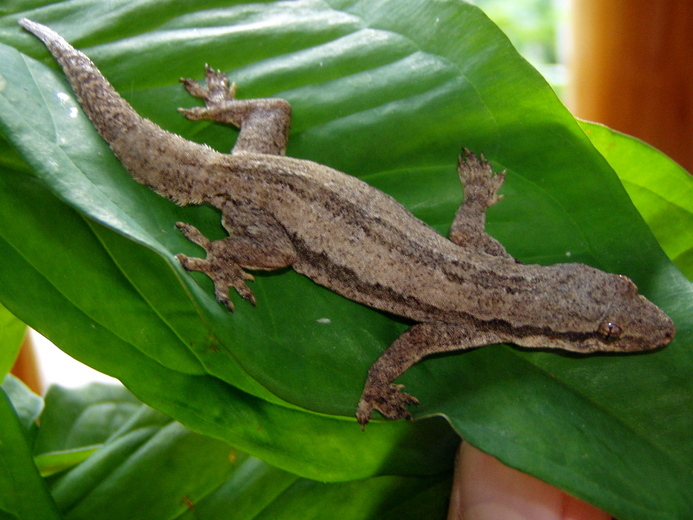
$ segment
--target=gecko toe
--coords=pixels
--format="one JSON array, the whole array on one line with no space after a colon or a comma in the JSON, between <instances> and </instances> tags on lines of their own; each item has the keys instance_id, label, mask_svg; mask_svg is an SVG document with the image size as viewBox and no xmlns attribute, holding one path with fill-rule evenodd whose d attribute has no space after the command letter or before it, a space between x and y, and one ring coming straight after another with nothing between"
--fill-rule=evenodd
<instances>
[{"instance_id":1,"label":"gecko toe","mask_svg":"<svg viewBox=\"0 0 693 520\"><path fill-rule=\"evenodd\" d=\"M200 83L190 78L182 78L181 76L180 80L187 92L193 96L204 99L207 94L207 89L203 87Z\"/></svg>"},{"instance_id":2,"label":"gecko toe","mask_svg":"<svg viewBox=\"0 0 693 520\"><path fill-rule=\"evenodd\" d=\"M226 306L228 310L232 313L235 311L235 307L228 295L228 287L224 290L220 291L215 290L215 296L217 301L222 304Z\"/></svg>"},{"instance_id":3,"label":"gecko toe","mask_svg":"<svg viewBox=\"0 0 693 520\"><path fill-rule=\"evenodd\" d=\"M206 119L208 118L208 109L201 107L194 107L189 109L185 108L178 108L178 111L184 115L188 119L192 121L196 121Z\"/></svg>"},{"instance_id":4,"label":"gecko toe","mask_svg":"<svg viewBox=\"0 0 693 520\"><path fill-rule=\"evenodd\" d=\"M232 285L236 290L241 297L249 302L254 306L256 305L256 300L253 292L245 283L245 277L242 277L242 279L234 282ZM242 271L240 271L244 274L248 274Z\"/></svg>"},{"instance_id":5,"label":"gecko toe","mask_svg":"<svg viewBox=\"0 0 693 520\"><path fill-rule=\"evenodd\" d=\"M194 257L189 257L183 254L177 254L176 258L184 269L188 271L200 271L205 272L207 269L207 264L206 260L200 258Z\"/></svg>"}]
</instances>

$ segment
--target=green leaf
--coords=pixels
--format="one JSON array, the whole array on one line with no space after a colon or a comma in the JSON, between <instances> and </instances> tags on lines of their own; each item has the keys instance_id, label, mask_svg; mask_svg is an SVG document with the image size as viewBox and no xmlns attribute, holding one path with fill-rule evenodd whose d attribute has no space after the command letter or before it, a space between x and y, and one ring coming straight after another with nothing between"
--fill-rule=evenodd
<instances>
[{"instance_id":1,"label":"green leaf","mask_svg":"<svg viewBox=\"0 0 693 520\"><path fill-rule=\"evenodd\" d=\"M22 344L26 331L26 325L19 320L0 304L0 377L10 371L13 366Z\"/></svg>"},{"instance_id":2,"label":"green leaf","mask_svg":"<svg viewBox=\"0 0 693 520\"><path fill-rule=\"evenodd\" d=\"M82 442L102 441L98 448L75 448L36 456L37 461L64 463L66 457L91 453L90 457L62 469L63 473L49 480L52 493L66 519L98 518L106 520L138 518L145 509L149 520L172 518L216 519L227 516L232 510L234 518L323 518L330 513L344 519L387 518L444 518L450 483L449 476L419 477L379 477L346 483L328 484L304 479L271 466L223 443L189 431L165 416L139 403L125 389L99 384L79 389L49 388L37 446L78 446Z\"/></svg>"},{"instance_id":3,"label":"green leaf","mask_svg":"<svg viewBox=\"0 0 693 520\"><path fill-rule=\"evenodd\" d=\"M4 390L0 387L0 518L30 520L39 518L48 520L61 518L55 505L34 463L26 440L24 431Z\"/></svg>"},{"instance_id":4,"label":"green leaf","mask_svg":"<svg viewBox=\"0 0 693 520\"><path fill-rule=\"evenodd\" d=\"M633 202L652 230L663 249L674 263L689 279L693 279L693 185L690 174L661 152L637 139L598 124L580 121L581 126L595 146L609 162L619 176Z\"/></svg>"},{"instance_id":5,"label":"green leaf","mask_svg":"<svg viewBox=\"0 0 693 520\"><path fill-rule=\"evenodd\" d=\"M22 381L10 374L3 379L2 388L10 400L14 410L25 432L28 432L33 429L35 422L43 409L43 399L32 392Z\"/></svg>"},{"instance_id":6,"label":"green leaf","mask_svg":"<svg viewBox=\"0 0 693 520\"><path fill-rule=\"evenodd\" d=\"M35 457L34 461L42 477L46 477L66 470L84 461L97 451L102 446L98 445L96 446L87 446L70 450L66 450L46 453Z\"/></svg>"},{"instance_id":7,"label":"green leaf","mask_svg":"<svg viewBox=\"0 0 693 520\"><path fill-rule=\"evenodd\" d=\"M5 290L22 303L27 304L26 286L41 292L43 306L33 306L29 317L37 330L65 348L72 355L97 369L118 377L142 399L206 433L232 442L241 449L250 450L279 465L291 463L297 472L339 479L351 474L359 478L375 473L380 467L412 467L423 473L433 473L449 466L455 439L439 421L432 425L391 423L376 426L371 430L382 433L364 436L353 421L302 412L257 398L211 376L190 375L171 370L127 343L107 326L119 327L123 316L118 307L103 301L112 314L104 326L85 314L91 310L103 315L103 309L82 309L44 278L42 273L58 281L67 272L80 273L82 280L90 271L113 272L111 260L106 258L91 264L99 252L100 244L91 237L91 226L33 182L19 188L23 195L19 196L7 185L0 192L0 212L6 209L16 217L24 206L11 204L11 200L24 200L27 208L42 208L52 219L31 219L36 226L30 234L39 245L52 236L55 220L72 225L69 234L72 238L65 251L80 248L79 237L87 236L83 251L90 251L84 258L74 257L66 263L57 247L48 256L40 258L40 273L24 263L26 239L16 238L22 253L0 241L0 270L11 269L15 274L6 279ZM314 445L305 435L306 430L320 432L321 442ZM422 437L434 442L429 449L420 449ZM146 249L135 256L143 266L147 260ZM84 291L78 286L62 285L69 291ZM393 457L390 453L394 444L401 450ZM122 238L111 232L111 239L123 242ZM102 235L110 234L106 229L100 229ZM88 291L81 296L92 298ZM35 212L26 210L28 217Z\"/></svg>"},{"instance_id":8,"label":"green leaf","mask_svg":"<svg viewBox=\"0 0 693 520\"><path fill-rule=\"evenodd\" d=\"M100 384L93 384L79 389L50 388L46 397L46 409L41 418L41 427L36 443L37 460L43 463L56 463L62 473L51 478L51 491L62 513L68 518L134 518L143 510L148 510L148 518L171 518L187 510L182 496L203 497L220 485L231 471L233 462L228 455L234 451L226 444L192 432L160 413L142 404L123 388ZM97 442L99 447L89 446Z\"/></svg>"},{"instance_id":9,"label":"green leaf","mask_svg":"<svg viewBox=\"0 0 693 520\"><path fill-rule=\"evenodd\" d=\"M344 483L327 483L300 479L284 485L283 489L268 501L266 485L272 483L263 478L253 479L249 485L244 485L237 479L231 480L216 493L195 506L183 519L206 518L222 518L229 510L233 510L237 518L251 518L255 520L289 519L316 520L334 516L343 519L376 519L389 520L442 519L446 517L451 479L445 476L419 477L385 476ZM278 490L278 486L273 486L272 492ZM256 460L249 461L258 464Z\"/></svg>"},{"instance_id":10,"label":"green leaf","mask_svg":"<svg viewBox=\"0 0 693 520\"><path fill-rule=\"evenodd\" d=\"M679 518L693 515L693 447L688 439L693 420L692 287L665 257L612 170L546 84L481 12L465 3L424 0L236 3L207 1L203 4L120 2L106 13L95 0L74 4L61 2L30 13L85 51L142 115L188 138L228 151L235 132L217 125L185 121L174 109L194 103L176 82L179 76L201 77L205 61L238 81L240 97L281 96L293 103L294 119L289 155L311 159L358 176L389 193L442 233L446 233L462 195L454 167L460 145L485 154L497 170L508 168L504 201L488 210L487 229L522 261L546 264L575 260L632 277L644 294L667 311L678 326L677 338L667 349L642 355L580 357L497 346L426 360L400 378L424 404L414 412L418 419L441 413L464 438L507 463L557 485L623 518ZM0 129L28 164L0 161L0 299L16 314L77 358L122 380L136 395L197 431L214 436L287 470L322 480L350 480L377 474L437 474L447 469L456 439L440 420L370 424L363 434L351 418L369 365L408 325L341 298L290 271L259 275L253 287L259 301L256 309L240 301L233 316L214 301L209 279L181 271L173 255L200 253L173 230L176 220L191 222L211 237L221 237L218 214L206 207L178 208L131 180L79 110L62 75L5 46L0 52L0 74L8 81L0 93ZM54 64L39 43L15 27L16 16L0 19L0 40ZM137 5L148 14L132 20Z\"/></svg>"},{"instance_id":11,"label":"green leaf","mask_svg":"<svg viewBox=\"0 0 693 520\"><path fill-rule=\"evenodd\" d=\"M41 429L34 446L35 453L40 454L65 451L103 444L115 433L128 424L136 413L142 409L142 403L126 390L118 386L93 383L76 389L68 389L57 386L48 387L45 398L45 409L41 417ZM168 423L168 418L162 418L161 422Z\"/></svg>"},{"instance_id":12,"label":"green leaf","mask_svg":"<svg viewBox=\"0 0 693 520\"><path fill-rule=\"evenodd\" d=\"M71 176L77 184L67 185L60 195L104 217L104 208L116 212L115 221L136 234L141 232L141 220L149 225L148 234L138 236L149 243L146 249L90 221L84 220L39 188L31 177L5 175L4 219L15 220L21 212L37 215L35 208L50 218L30 217L32 229L7 230L3 259L10 270L37 253L41 258L35 269L21 269L31 280L15 276L8 280L8 293L21 296L20 286L40 288L47 313L60 309L61 320L37 318L35 309L31 323L72 355L121 379L139 396L202 431L221 438L297 472L326 479L362 478L373 473L401 468L426 475L448 468L457 438L441 421L418 424L392 423L374 426L366 437L352 420L300 412L265 388L280 384L295 403L294 391L302 391L297 400L309 399L312 410L325 411L326 406L352 416L360 389L350 383L338 365L355 373L351 359L344 359L336 366L324 350L325 334L305 343L305 338L322 329L335 345L338 341L356 353L364 342L378 348L377 338L403 328L384 317L369 330L359 324L370 319L375 313L322 290L314 300L304 300L302 288L313 289L313 284L295 275L286 275L295 288L283 286L270 276L265 279L299 302L294 308L308 310L278 336L261 324L278 311L285 313L290 301L265 308L261 315L248 309L231 317L188 274L184 274L171 255L183 248L195 253L181 237L173 234L175 220L191 220L205 214L208 222L196 223L201 229L218 227L218 217L207 208L185 208L181 218L179 209L131 182L127 176L118 179L102 173L121 168L109 152L95 155L88 146L82 157L88 162L106 160L88 171L101 176L97 181L86 181L71 158L40 135L45 128L34 127L19 148L26 146L27 158L32 161L32 150L51 149L52 174L44 162L36 167L59 184ZM104 146L87 121L67 116L58 125L74 135L83 135L80 143ZM258 331L262 342L275 351L275 363L288 362L287 371L274 383L275 370L267 371L267 358L257 353ZM305 354L294 352L296 342L314 350L312 375L306 378L290 366L305 363ZM6 63L17 62L17 85L32 81L46 69L28 70L17 55ZM58 118L65 116L60 98L37 92L31 103L49 99ZM64 79L53 74L39 79L50 91L64 90ZM304 431L320 431L322 441L307 452ZM330 300L333 328L322 323L322 299ZM55 222L59 221L70 242L55 243ZM5 92L12 104L24 98L25 93L13 92L11 87ZM118 194L118 184L123 184L141 194ZM262 386L248 374L248 366L265 379ZM324 386L325 369L335 373L331 385ZM168 256L168 263L152 252L158 248ZM117 205L98 194L110 191ZM284 424L294 425L293 435L285 431ZM237 417L253 416L254 421L237 421ZM421 437L432 442L422 450ZM79 336L74 334L75 323L81 323ZM95 199L82 192L91 187ZM200 359L209 375L201 375ZM122 207L134 212L135 218L122 211ZM270 428L271 442L267 440L268 416ZM175 242L164 250L161 242ZM99 300L90 288L98 287ZM79 275L80 283L71 283L74 276Z\"/></svg>"}]
</instances>

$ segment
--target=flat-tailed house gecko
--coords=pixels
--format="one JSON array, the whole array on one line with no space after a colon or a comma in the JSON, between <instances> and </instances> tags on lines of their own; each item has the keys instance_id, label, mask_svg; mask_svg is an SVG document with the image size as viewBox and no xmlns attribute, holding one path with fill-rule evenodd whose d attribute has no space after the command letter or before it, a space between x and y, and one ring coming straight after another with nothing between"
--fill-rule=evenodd
<instances>
[{"instance_id":1,"label":"flat-tailed house gecko","mask_svg":"<svg viewBox=\"0 0 693 520\"><path fill-rule=\"evenodd\" d=\"M543 266L522 264L511 257L500 243L484 232L485 210L497 201L505 173L494 174L488 162L465 149L457 163L465 198L454 219L448 240L418 219L394 199L354 177L314 162L284 156L292 111L288 102L281 99L235 99L235 85L229 86L227 77L207 66L205 87L190 79L181 80L189 93L204 100L206 107L180 110L190 120L206 119L235 125L241 129L231 154L223 154L168 132L136 113L88 58L47 27L23 18L18 23L41 40L62 67L87 116L134 179L179 204L209 204L220 210L228 237L211 242L190 224L176 224L185 236L206 251L206 259L176 255L184 269L205 272L214 282L216 299L233 311L228 289L232 287L244 298L255 304L253 293L246 283L254 278L244 270L273 270L289 267L344 297L416 322L371 365L355 417L364 426L374 409L391 419L410 417L408 406L419 402L392 381L427 355L508 342L524 347L561 349L581 353L642 351L664 346L672 340L676 329L668 316L639 293L631 279L577 263Z\"/></svg>"}]
</instances>

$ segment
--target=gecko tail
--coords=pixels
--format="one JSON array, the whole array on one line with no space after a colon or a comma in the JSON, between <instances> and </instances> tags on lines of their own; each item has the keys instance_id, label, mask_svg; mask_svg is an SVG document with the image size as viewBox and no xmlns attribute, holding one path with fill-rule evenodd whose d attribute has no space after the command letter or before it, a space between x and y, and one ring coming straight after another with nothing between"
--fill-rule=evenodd
<instances>
[{"instance_id":1,"label":"gecko tail","mask_svg":"<svg viewBox=\"0 0 693 520\"><path fill-rule=\"evenodd\" d=\"M98 132L109 145L115 154L136 181L151 188L156 192L182 205L201 202L204 198L194 190L196 186L204 186L209 176L204 167L204 158L215 156L215 152L209 147L188 141L177 135L166 131L151 121L138 115L129 103L125 101L85 54L77 50L55 31L37 22L22 17L18 24L41 40L62 68L70 83L83 109Z\"/></svg>"},{"instance_id":2,"label":"gecko tail","mask_svg":"<svg viewBox=\"0 0 693 520\"><path fill-rule=\"evenodd\" d=\"M84 110L97 130L108 143L112 144L120 135L131 130L141 123L142 119L126 101L121 97L88 57L83 53L77 50L56 32L44 25L22 17L18 22L20 26L41 40L49 51L60 65L68 79Z\"/></svg>"},{"instance_id":3,"label":"gecko tail","mask_svg":"<svg viewBox=\"0 0 693 520\"><path fill-rule=\"evenodd\" d=\"M27 18L22 18L18 20L18 24L23 28L41 40L51 51L53 53L57 52L61 54L73 50L72 46L65 41L60 35L48 27L39 23L33 21Z\"/></svg>"}]
</instances>

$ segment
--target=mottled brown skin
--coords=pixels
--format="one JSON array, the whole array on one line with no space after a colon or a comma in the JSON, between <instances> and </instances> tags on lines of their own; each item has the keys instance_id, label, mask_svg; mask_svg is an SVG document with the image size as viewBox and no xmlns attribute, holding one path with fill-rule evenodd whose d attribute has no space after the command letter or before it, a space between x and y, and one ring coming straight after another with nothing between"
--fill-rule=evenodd
<instances>
[{"instance_id":1,"label":"mottled brown skin","mask_svg":"<svg viewBox=\"0 0 693 520\"><path fill-rule=\"evenodd\" d=\"M628 277L606 273L583 264L523 265L511 257L499 242L484 233L485 210L497 201L505 173L493 174L489 164L465 149L457 165L465 191L465 199L454 220L448 241L410 213L392 198L357 179L323 165L283 156L288 138L291 107L281 99L236 100L225 76L207 67L205 88L191 80L182 80L189 93L204 100L206 108L180 109L188 119L209 119L238 126L241 132L231 154L223 154L168 132L140 116L123 100L88 58L47 27L22 18L19 24L43 41L63 69L90 120L135 179L179 204L210 204L219 209L229 237L211 242L190 224L177 223L186 237L206 250L206 259L177 256L184 268L204 272L214 281L216 298L232 310L229 287L255 304L254 295L246 283L253 278L243 270L291 268L347 298L418 322L396 340L370 368L356 417L365 426L374 408L390 419L410 417L407 407L419 402L392 382L414 363L433 353L461 350L508 341L529 348L555 348L582 353L643 351L667 345L674 336L674 325L665 313L642 296Z\"/></svg>"}]
</instances>

